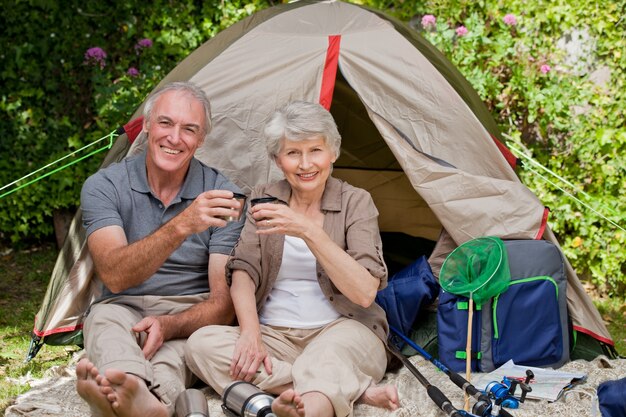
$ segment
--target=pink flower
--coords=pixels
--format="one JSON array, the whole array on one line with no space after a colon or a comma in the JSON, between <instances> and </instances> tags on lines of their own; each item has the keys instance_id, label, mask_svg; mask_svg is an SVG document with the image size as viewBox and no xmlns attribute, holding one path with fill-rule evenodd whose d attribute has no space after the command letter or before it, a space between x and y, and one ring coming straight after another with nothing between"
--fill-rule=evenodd
<instances>
[{"instance_id":1,"label":"pink flower","mask_svg":"<svg viewBox=\"0 0 626 417\"><path fill-rule=\"evenodd\" d=\"M551 69L550 65L544 64L542 66L541 64L540 71L544 74L546 74L551 71Z\"/></svg>"},{"instance_id":2,"label":"pink flower","mask_svg":"<svg viewBox=\"0 0 626 417\"><path fill-rule=\"evenodd\" d=\"M87 50L84 55L85 61L86 64L97 65L102 69L106 66L105 60L107 56L106 52L102 48L98 47L92 47Z\"/></svg>"},{"instance_id":3,"label":"pink flower","mask_svg":"<svg viewBox=\"0 0 626 417\"><path fill-rule=\"evenodd\" d=\"M460 26L456 28L456 34L458 37L462 37L468 34L468 29L464 26Z\"/></svg>"},{"instance_id":4,"label":"pink flower","mask_svg":"<svg viewBox=\"0 0 626 417\"><path fill-rule=\"evenodd\" d=\"M138 54L142 49L152 47L153 43L151 39L145 38L138 41L134 48Z\"/></svg>"},{"instance_id":5,"label":"pink flower","mask_svg":"<svg viewBox=\"0 0 626 417\"><path fill-rule=\"evenodd\" d=\"M130 67L127 71L127 74L132 77L135 77L139 75L139 70L134 67Z\"/></svg>"},{"instance_id":6,"label":"pink flower","mask_svg":"<svg viewBox=\"0 0 626 417\"><path fill-rule=\"evenodd\" d=\"M504 23L510 26L514 26L517 24L517 20L515 15L513 14L506 14L503 19Z\"/></svg>"},{"instance_id":7,"label":"pink flower","mask_svg":"<svg viewBox=\"0 0 626 417\"><path fill-rule=\"evenodd\" d=\"M422 26L426 29L432 27L434 28L436 24L436 17L433 15L428 14L423 16L421 22Z\"/></svg>"}]
</instances>

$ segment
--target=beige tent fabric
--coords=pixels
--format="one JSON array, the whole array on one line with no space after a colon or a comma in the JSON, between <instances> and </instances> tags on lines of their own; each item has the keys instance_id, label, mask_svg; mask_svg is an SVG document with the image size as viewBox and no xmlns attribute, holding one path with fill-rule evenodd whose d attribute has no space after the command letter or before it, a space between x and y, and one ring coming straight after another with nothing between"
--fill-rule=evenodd
<instances>
[{"instance_id":1,"label":"beige tent fabric","mask_svg":"<svg viewBox=\"0 0 626 417\"><path fill-rule=\"evenodd\" d=\"M575 391L552 403L546 401L526 400L518 410L507 410L516 417L560 416L594 417L600 415L593 412L595 392L601 382L626 377L626 359L613 360L600 357L591 362L583 361L570 362L559 370L567 372L588 374L587 382L577 387ZM30 391L18 397L15 404L6 409L5 417L83 417L89 415L89 408L75 392L74 364L50 369L45 379L29 381L33 387ZM409 371L404 368L396 372L386 374L383 383L396 385L399 393L401 408L393 412L358 404L355 409L355 417L434 417L443 415L427 395L425 389ZM438 387L451 401L455 407L461 408L463 403L463 395L460 389L451 383L445 374L417 355L409 359L430 383ZM208 388L204 388L209 406L209 416L214 417L221 417L225 415L221 409L221 400L218 395Z\"/></svg>"},{"instance_id":2,"label":"beige tent fabric","mask_svg":"<svg viewBox=\"0 0 626 417\"><path fill-rule=\"evenodd\" d=\"M52 273L51 283L47 290L43 303L48 309L43 311L35 319L35 329L39 328L39 321L44 320L55 324L54 328L69 330L74 328L77 322L82 322L82 316L90 304L99 294L101 290L98 279L94 279L93 264L86 245L85 234L81 222L81 210L79 209L73 219L62 250L59 256L67 258L57 262ZM63 275L66 279L55 279L59 275Z\"/></svg>"},{"instance_id":3,"label":"beige tent fabric","mask_svg":"<svg viewBox=\"0 0 626 417\"><path fill-rule=\"evenodd\" d=\"M338 75L331 109L343 136L342 151L333 174L370 191L379 210L381 230L437 240L443 228L449 234L451 244L458 245L476 237L492 235L507 239L534 239L540 231L544 206L519 180L494 143L487 128L494 134L494 123L483 106L472 111L467 103L476 103L479 98L459 73L438 53L415 35L402 36L394 22L353 4L336 1L322 1L280 5L258 13L248 20L232 26L199 48L173 70L163 81L190 80L201 86L212 101L214 129L196 156L205 163L219 169L247 192L257 184L277 180L282 175L267 155L261 132L266 120L277 107L291 100L319 101L329 35L341 35ZM606 339L611 339L597 311L583 289L570 265L568 303L574 324ZM70 246L60 255L52 281L72 272L70 280L88 285L92 270L79 225L75 220ZM118 141L107 158L107 162L123 157L126 146ZM64 303L72 303L83 293L69 287L63 294ZM127 152L134 155L145 148L145 138L139 137ZM454 247L438 244L438 253L443 256ZM58 323L51 322L47 328L65 325L62 317ZM68 312L69 322L75 319L76 313Z\"/></svg>"},{"instance_id":4,"label":"beige tent fabric","mask_svg":"<svg viewBox=\"0 0 626 417\"><path fill-rule=\"evenodd\" d=\"M464 172L492 177L519 181L485 129L450 84L416 48L389 25L380 25L369 29L367 38L360 32L343 34L342 39L342 51L339 64L342 72L359 95L377 126L373 114L377 114L377 118L389 121L409 139L419 151L451 163ZM388 144L398 139L385 137Z\"/></svg>"}]
</instances>

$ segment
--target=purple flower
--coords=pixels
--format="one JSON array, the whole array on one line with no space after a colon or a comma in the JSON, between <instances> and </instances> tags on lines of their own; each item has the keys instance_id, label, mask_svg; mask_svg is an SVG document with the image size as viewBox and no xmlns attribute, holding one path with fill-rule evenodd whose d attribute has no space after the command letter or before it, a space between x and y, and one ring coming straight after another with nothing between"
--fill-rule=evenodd
<instances>
[{"instance_id":1,"label":"purple flower","mask_svg":"<svg viewBox=\"0 0 626 417\"><path fill-rule=\"evenodd\" d=\"M460 26L456 28L456 34L458 37L462 37L468 34L468 29L464 26L460 25L462 26Z\"/></svg>"},{"instance_id":2,"label":"purple flower","mask_svg":"<svg viewBox=\"0 0 626 417\"><path fill-rule=\"evenodd\" d=\"M423 16L421 22L422 26L426 29L430 27L435 27L436 23L436 17L433 15L428 14Z\"/></svg>"},{"instance_id":3,"label":"purple flower","mask_svg":"<svg viewBox=\"0 0 626 417\"><path fill-rule=\"evenodd\" d=\"M139 71L138 69L134 67L131 67L127 70L127 74L132 77L135 77L139 75Z\"/></svg>"},{"instance_id":4,"label":"purple flower","mask_svg":"<svg viewBox=\"0 0 626 417\"><path fill-rule=\"evenodd\" d=\"M546 74L551 71L551 66L546 64L542 64L544 65L541 65L540 70L543 74Z\"/></svg>"},{"instance_id":5,"label":"purple flower","mask_svg":"<svg viewBox=\"0 0 626 417\"><path fill-rule=\"evenodd\" d=\"M517 24L517 20L515 15L513 14L506 14L503 19L504 23L510 26L514 26Z\"/></svg>"},{"instance_id":6,"label":"purple flower","mask_svg":"<svg viewBox=\"0 0 626 417\"><path fill-rule=\"evenodd\" d=\"M139 51L144 48L148 48L152 47L153 43L151 39L145 38L140 40L139 40L135 46L135 50L138 51Z\"/></svg>"},{"instance_id":7,"label":"purple flower","mask_svg":"<svg viewBox=\"0 0 626 417\"><path fill-rule=\"evenodd\" d=\"M102 48L98 47L92 47L87 50L84 55L85 61L83 61L87 64L98 65L103 69L106 65L105 60L107 56L106 52Z\"/></svg>"}]
</instances>

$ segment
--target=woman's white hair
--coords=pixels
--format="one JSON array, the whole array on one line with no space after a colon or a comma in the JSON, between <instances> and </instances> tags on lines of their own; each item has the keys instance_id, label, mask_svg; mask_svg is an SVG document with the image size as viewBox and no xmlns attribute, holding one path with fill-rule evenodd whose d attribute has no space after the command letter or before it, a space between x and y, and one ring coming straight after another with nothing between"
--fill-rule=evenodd
<instances>
[{"instance_id":1,"label":"woman's white hair","mask_svg":"<svg viewBox=\"0 0 626 417\"><path fill-rule=\"evenodd\" d=\"M331 113L319 104L302 101L293 101L276 111L270 118L265 127L264 132L267 150L270 157L274 157L280 152L282 139L286 139L292 141L299 141L321 137L334 153L336 159L339 157L341 142L341 137Z\"/></svg>"}]
</instances>

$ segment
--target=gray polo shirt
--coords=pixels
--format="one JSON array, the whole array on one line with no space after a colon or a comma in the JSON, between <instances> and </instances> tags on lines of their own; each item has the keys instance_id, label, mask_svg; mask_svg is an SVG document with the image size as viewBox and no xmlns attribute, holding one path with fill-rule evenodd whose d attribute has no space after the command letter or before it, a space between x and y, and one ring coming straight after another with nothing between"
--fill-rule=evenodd
<instances>
[{"instance_id":1,"label":"gray polo shirt","mask_svg":"<svg viewBox=\"0 0 626 417\"><path fill-rule=\"evenodd\" d=\"M142 154L128 158L99 171L87 179L83 186L81 194L81 204L84 226L88 235L103 227L115 225L122 227L130 244L143 238L155 231L190 205L200 193L213 189L225 189L241 193L237 186L216 170L207 166L193 157L183 185L179 193L167 208L152 192L148 184L146 170L146 155L145 150ZM172 254L154 275L138 286L127 290L117 295L184 295L208 292L208 258L210 253L230 254L238 239L245 217L239 222L230 222L224 227L211 227L203 232L189 236ZM114 295L105 287L102 299Z\"/></svg>"}]
</instances>

